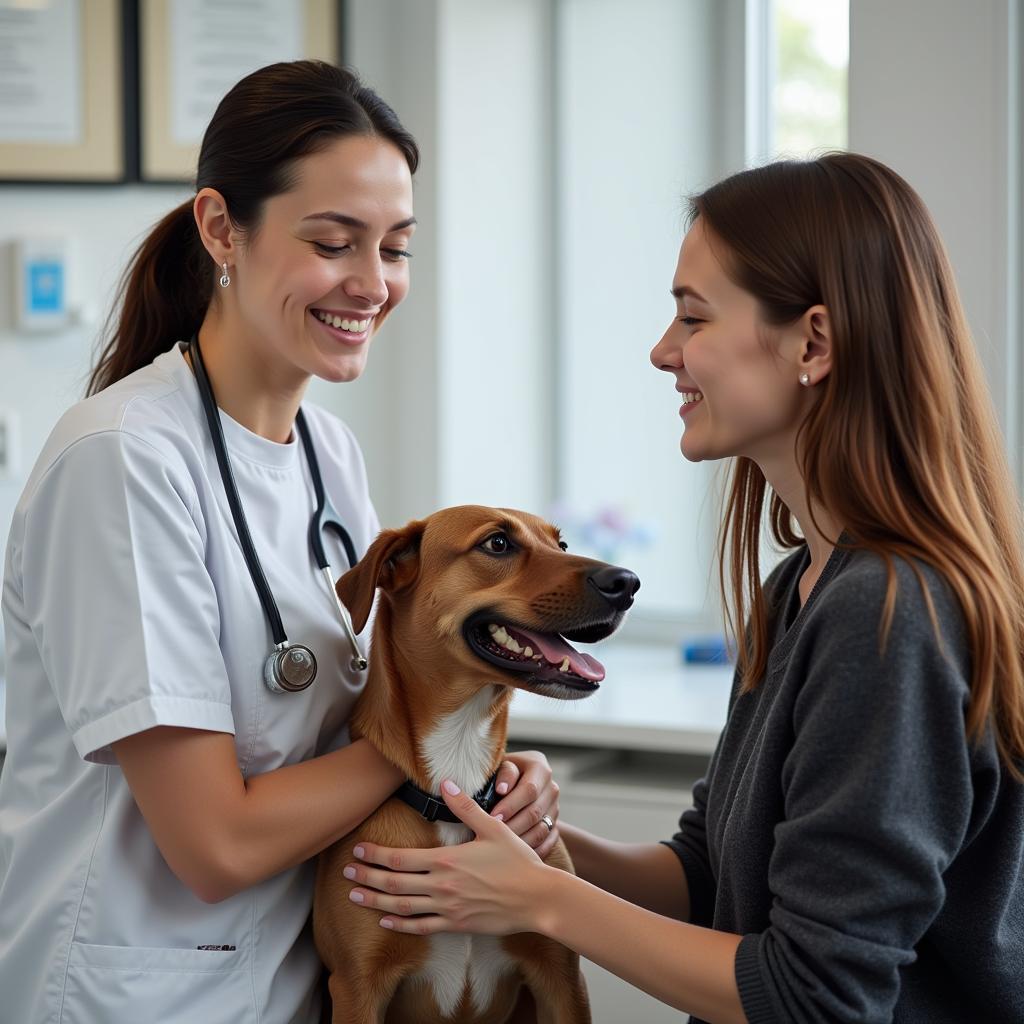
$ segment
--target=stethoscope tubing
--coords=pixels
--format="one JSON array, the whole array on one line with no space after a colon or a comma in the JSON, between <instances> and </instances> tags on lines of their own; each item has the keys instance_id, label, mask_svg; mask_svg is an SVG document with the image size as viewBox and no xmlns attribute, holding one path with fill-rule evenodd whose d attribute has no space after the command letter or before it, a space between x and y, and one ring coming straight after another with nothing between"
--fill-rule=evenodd
<instances>
[{"instance_id":1,"label":"stethoscope tubing","mask_svg":"<svg viewBox=\"0 0 1024 1024\"><path fill-rule=\"evenodd\" d=\"M324 528L331 528L335 530L344 547L349 566L353 568L358 560L350 534L341 523L336 511L327 499L312 438L308 429L303 411L300 406L296 415L296 425L306 456L313 484L316 503L316 507L309 526L309 542L319 569L329 568L329 564L322 541L322 532Z\"/></svg>"},{"instance_id":2,"label":"stethoscope tubing","mask_svg":"<svg viewBox=\"0 0 1024 1024\"><path fill-rule=\"evenodd\" d=\"M193 336L189 343L189 349L224 488L248 570L271 629L274 647L265 667L265 679L272 690L279 692L295 692L309 686L315 677L317 665L315 655L307 646L288 642L280 613L256 552L232 472L218 408L197 338ZM302 443L313 484L316 502L308 533L309 542L315 559L332 597L352 651L351 669L362 672L369 666L359 647L350 617L337 594L330 566L322 541L322 529L332 528L341 540L350 568L358 561L351 537L327 499L315 450L303 411L300 407L296 415L296 425ZM286 656L305 665L306 678L290 683L283 666Z\"/></svg>"},{"instance_id":3,"label":"stethoscope tubing","mask_svg":"<svg viewBox=\"0 0 1024 1024\"><path fill-rule=\"evenodd\" d=\"M210 430L217 461L238 537L250 575L270 625L275 647L288 642L280 614L255 549L240 500L228 457L226 443L216 401L197 339L190 341L189 353L194 356L193 363L205 414Z\"/></svg>"}]
</instances>

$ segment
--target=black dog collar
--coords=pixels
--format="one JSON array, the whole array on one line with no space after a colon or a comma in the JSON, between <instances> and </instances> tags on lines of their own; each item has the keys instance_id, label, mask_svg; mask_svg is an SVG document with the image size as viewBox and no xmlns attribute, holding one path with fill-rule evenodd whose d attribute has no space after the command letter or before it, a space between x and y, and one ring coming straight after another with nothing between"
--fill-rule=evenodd
<instances>
[{"instance_id":1,"label":"black dog collar","mask_svg":"<svg viewBox=\"0 0 1024 1024\"><path fill-rule=\"evenodd\" d=\"M443 799L424 790L407 780L392 794L414 809L428 822L440 821L462 823L460 819L449 810ZM499 796L495 791L497 772L495 772L485 784L472 798L488 814L498 801Z\"/></svg>"}]
</instances>

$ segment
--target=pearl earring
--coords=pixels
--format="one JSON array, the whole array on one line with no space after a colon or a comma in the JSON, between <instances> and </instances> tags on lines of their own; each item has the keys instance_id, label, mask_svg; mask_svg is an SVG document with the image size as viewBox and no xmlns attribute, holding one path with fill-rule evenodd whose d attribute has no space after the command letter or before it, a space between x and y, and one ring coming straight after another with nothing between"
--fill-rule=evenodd
<instances>
[{"instance_id":1,"label":"pearl earring","mask_svg":"<svg viewBox=\"0 0 1024 1024\"><path fill-rule=\"evenodd\" d=\"M810 382L810 378L809 373L805 372L800 375L799 380L800 384L804 386L809 386Z\"/></svg>"},{"instance_id":2,"label":"pearl earring","mask_svg":"<svg viewBox=\"0 0 1024 1024\"><path fill-rule=\"evenodd\" d=\"M222 264L223 273L219 279L219 283L222 288L226 288L230 283L231 279L228 273L228 265L226 262Z\"/></svg>"}]
</instances>

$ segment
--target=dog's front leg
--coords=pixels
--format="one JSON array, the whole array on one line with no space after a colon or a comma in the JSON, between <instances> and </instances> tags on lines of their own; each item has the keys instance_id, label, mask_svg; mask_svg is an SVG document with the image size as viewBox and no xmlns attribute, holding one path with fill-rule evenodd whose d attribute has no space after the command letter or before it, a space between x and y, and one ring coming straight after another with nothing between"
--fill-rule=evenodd
<instances>
[{"instance_id":1,"label":"dog's front leg","mask_svg":"<svg viewBox=\"0 0 1024 1024\"><path fill-rule=\"evenodd\" d=\"M505 1020L505 1024L537 1024L537 1010L531 991L527 985L523 983L520 987L516 1002L509 1017Z\"/></svg>"},{"instance_id":2,"label":"dog's front leg","mask_svg":"<svg viewBox=\"0 0 1024 1024\"><path fill-rule=\"evenodd\" d=\"M556 995L547 990L543 995L533 994L536 1005L536 1024L592 1024L589 1003L585 988L580 985L568 986Z\"/></svg>"},{"instance_id":3,"label":"dog's front leg","mask_svg":"<svg viewBox=\"0 0 1024 1024\"><path fill-rule=\"evenodd\" d=\"M331 1024L383 1024L387 1008L391 1002L403 975L401 967L390 970L383 968L372 979L366 978L360 980L351 975L346 976L338 973L332 973L328 984L333 1011Z\"/></svg>"},{"instance_id":4,"label":"dog's front leg","mask_svg":"<svg viewBox=\"0 0 1024 1024\"><path fill-rule=\"evenodd\" d=\"M591 1016L588 997L583 977L579 969L577 955L569 954L569 963L538 965L523 965L524 975L535 1006L535 1018L524 1018L524 1020L535 1020L537 1024L590 1024ZM566 983L567 976L572 977L574 971L575 975L574 981ZM518 1012L522 999L517 1005Z\"/></svg>"}]
</instances>

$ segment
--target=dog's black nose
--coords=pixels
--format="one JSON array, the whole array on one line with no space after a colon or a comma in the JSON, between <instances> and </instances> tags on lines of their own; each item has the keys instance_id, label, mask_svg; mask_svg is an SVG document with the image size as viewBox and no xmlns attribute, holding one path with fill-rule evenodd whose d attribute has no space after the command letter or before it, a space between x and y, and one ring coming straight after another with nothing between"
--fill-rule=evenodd
<instances>
[{"instance_id":1,"label":"dog's black nose","mask_svg":"<svg viewBox=\"0 0 1024 1024\"><path fill-rule=\"evenodd\" d=\"M606 566L591 573L588 578L598 591L616 610L624 611L632 605L634 596L640 585L640 580L635 574L628 570L612 566Z\"/></svg>"}]
</instances>

